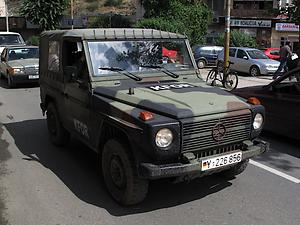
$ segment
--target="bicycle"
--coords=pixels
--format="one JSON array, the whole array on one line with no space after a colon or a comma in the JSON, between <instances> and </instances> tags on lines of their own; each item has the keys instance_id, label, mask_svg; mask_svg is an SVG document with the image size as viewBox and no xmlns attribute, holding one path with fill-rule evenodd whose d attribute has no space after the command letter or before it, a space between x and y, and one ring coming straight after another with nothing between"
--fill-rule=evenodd
<instances>
[{"instance_id":1,"label":"bicycle","mask_svg":"<svg viewBox=\"0 0 300 225\"><path fill-rule=\"evenodd\" d=\"M233 71L230 69L230 65L235 63L229 61L229 62L228 66L221 70L219 65L215 68L211 69L207 76L206 81L207 84L212 86L216 86L216 81L218 81L222 83L223 87L230 91L235 89L237 87L238 83L238 77L237 72Z\"/></svg>"}]
</instances>

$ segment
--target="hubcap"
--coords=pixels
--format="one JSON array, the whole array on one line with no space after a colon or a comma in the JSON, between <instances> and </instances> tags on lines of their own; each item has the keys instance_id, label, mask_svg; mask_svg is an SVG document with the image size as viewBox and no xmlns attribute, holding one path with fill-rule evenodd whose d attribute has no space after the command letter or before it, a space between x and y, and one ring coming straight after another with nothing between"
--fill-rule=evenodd
<instances>
[{"instance_id":1,"label":"hubcap","mask_svg":"<svg viewBox=\"0 0 300 225\"><path fill-rule=\"evenodd\" d=\"M119 157L117 156L113 156L110 163L110 174L113 182L116 187L120 188L124 188L126 184L125 174L124 172L123 165Z\"/></svg>"}]
</instances>

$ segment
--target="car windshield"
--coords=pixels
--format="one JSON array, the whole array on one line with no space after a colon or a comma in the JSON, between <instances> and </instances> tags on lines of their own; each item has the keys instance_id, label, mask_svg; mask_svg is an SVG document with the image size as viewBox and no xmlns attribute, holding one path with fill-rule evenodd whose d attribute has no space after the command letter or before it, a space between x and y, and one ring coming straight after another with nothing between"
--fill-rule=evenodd
<instances>
[{"instance_id":1,"label":"car windshield","mask_svg":"<svg viewBox=\"0 0 300 225\"><path fill-rule=\"evenodd\" d=\"M30 48L26 47L28 48L17 48L9 49L8 54L8 60L13 60L26 59L35 58L39 58L39 49L37 48Z\"/></svg>"},{"instance_id":2,"label":"car windshield","mask_svg":"<svg viewBox=\"0 0 300 225\"><path fill-rule=\"evenodd\" d=\"M157 41L150 40L144 41L110 41L104 42L92 41L88 42L88 45L94 76L102 76L114 74L119 74L111 70L103 69L112 67L121 69L133 73L142 73L157 72L158 67L172 71L181 70L194 69L184 40L177 40Z\"/></svg>"},{"instance_id":3,"label":"car windshield","mask_svg":"<svg viewBox=\"0 0 300 225\"><path fill-rule=\"evenodd\" d=\"M0 35L0 45L10 45L23 44L24 42L20 36L21 35L8 34L4 34L6 35Z\"/></svg>"},{"instance_id":4,"label":"car windshield","mask_svg":"<svg viewBox=\"0 0 300 225\"><path fill-rule=\"evenodd\" d=\"M249 54L250 58L255 59L268 59L268 56L263 53L262 51L258 50L248 50L247 53Z\"/></svg>"}]
</instances>

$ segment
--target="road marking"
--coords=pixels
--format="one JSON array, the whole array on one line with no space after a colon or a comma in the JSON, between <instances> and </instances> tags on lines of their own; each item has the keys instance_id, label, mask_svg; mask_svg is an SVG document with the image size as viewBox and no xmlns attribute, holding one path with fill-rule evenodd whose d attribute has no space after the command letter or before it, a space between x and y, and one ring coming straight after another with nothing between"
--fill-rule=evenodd
<instances>
[{"instance_id":1,"label":"road marking","mask_svg":"<svg viewBox=\"0 0 300 225\"><path fill-rule=\"evenodd\" d=\"M251 164L268 171L274 174L284 178L288 180L298 184L299 182L300 184L300 180L296 178L279 171L267 166L257 162L250 159L249 162Z\"/></svg>"}]
</instances>

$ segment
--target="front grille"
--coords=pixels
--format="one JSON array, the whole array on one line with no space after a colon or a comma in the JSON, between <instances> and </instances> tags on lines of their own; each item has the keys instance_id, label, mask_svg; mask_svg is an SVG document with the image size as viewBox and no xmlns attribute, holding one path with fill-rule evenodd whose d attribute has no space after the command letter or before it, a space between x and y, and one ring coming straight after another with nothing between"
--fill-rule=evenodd
<instances>
[{"instance_id":1,"label":"front grille","mask_svg":"<svg viewBox=\"0 0 300 225\"><path fill-rule=\"evenodd\" d=\"M232 145L239 143L245 140L249 139L250 135L251 127L251 114L249 110L241 110L243 111L236 112L232 115L220 114L212 118L208 119L199 117L193 120L195 121L183 121L183 127L182 152L191 152L208 149L217 149L221 146L225 146ZM226 129L226 134L222 140L217 141L214 139L212 134L214 126L219 123L222 123Z\"/></svg>"},{"instance_id":2,"label":"front grille","mask_svg":"<svg viewBox=\"0 0 300 225\"><path fill-rule=\"evenodd\" d=\"M27 75L31 75L38 74L39 68L37 67L32 67L34 66L30 67L25 67L25 74Z\"/></svg>"}]
</instances>

